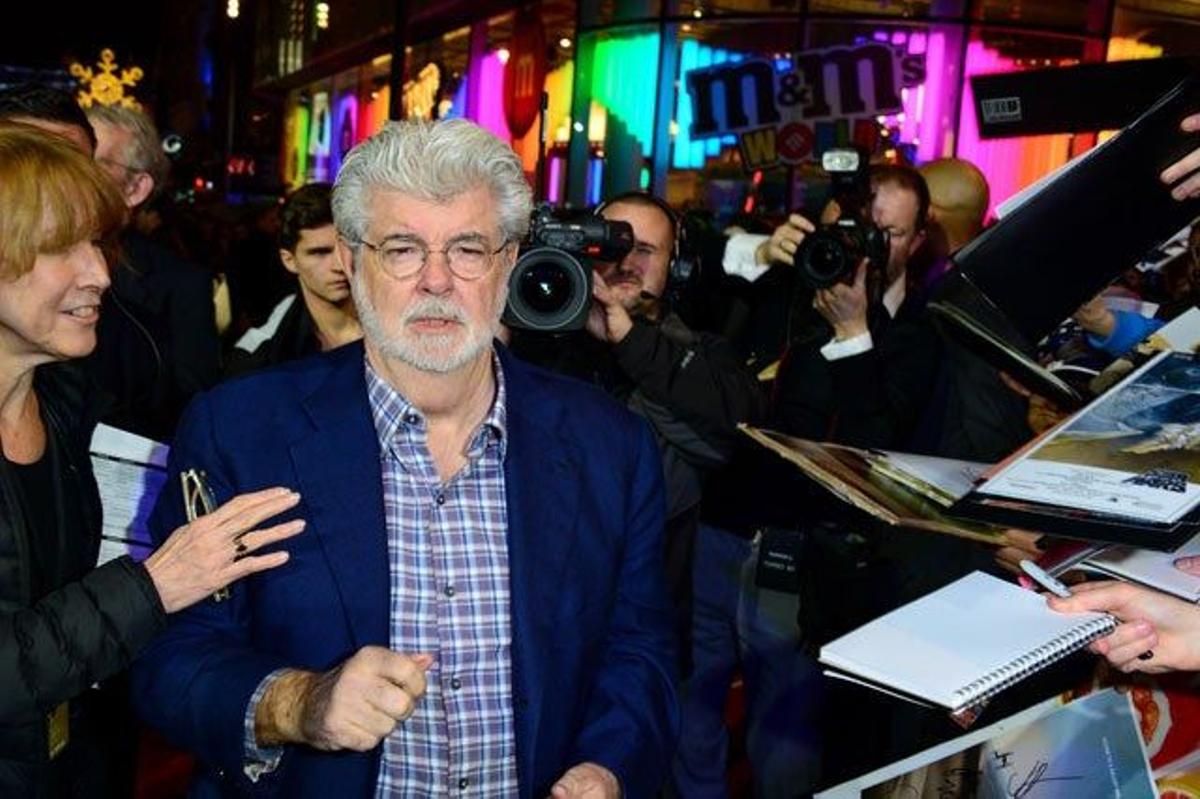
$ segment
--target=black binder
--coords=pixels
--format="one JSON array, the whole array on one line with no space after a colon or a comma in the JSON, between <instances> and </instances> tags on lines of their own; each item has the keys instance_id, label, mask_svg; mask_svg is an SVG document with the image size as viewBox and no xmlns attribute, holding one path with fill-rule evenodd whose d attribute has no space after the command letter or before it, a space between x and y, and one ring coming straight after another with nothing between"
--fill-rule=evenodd
<instances>
[{"instance_id":1,"label":"black binder","mask_svg":"<svg viewBox=\"0 0 1200 799\"><path fill-rule=\"evenodd\" d=\"M1200 146L1200 134L1182 132L1178 125L1185 116L1200 111L1200 73L1194 71L1175 85L1119 135L1087 154L1082 161L983 233L952 258L957 265L938 286L929 307L945 333L957 339L1023 384L1067 407L1077 407L1082 400L1071 387L1048 372L1031 357L1035 344L1124 270L1134 265L1152 248L1200 216L1200 199L1176 201L1158 177L1167 166Z\"/></svg>"},{"instance_id":2,"label":"black binder","mask_svg":"<svg viewBox=\"0 0 1200 799\"><path fill-rule=\"evenodd\" d=\"M1195 510L1173 524L1155 524L1126 517L1106 516L1067 509L1057 506L992 497L972 493L962 499L947 512L952 516L1071 539L1129 545L1144 549L1173 552L1200 532L1200 510Z\"/></svg>"}]
</instances>

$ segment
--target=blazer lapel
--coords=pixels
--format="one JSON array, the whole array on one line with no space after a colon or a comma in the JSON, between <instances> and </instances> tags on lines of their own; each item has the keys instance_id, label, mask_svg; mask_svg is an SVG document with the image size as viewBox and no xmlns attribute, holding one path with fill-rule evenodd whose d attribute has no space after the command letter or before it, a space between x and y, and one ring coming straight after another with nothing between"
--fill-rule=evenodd
<instances>
[{"instance_id":1,"label":"blazer lapel","mask_svg":"<svg viewBox=\"0 0 1200 799\"><path fill-rule=\"evenodd\" d=\"M389 570L378 438L371 418L364 377L362 345L352 345L344 349L326 381L302 401L316 432L292 445L291 453L313 534L317 536L336 582L347 624L358 648L368 644L387 646L389 642Z\"/></svg>"},{"instance_id":2,"label":"blazer lapel","mask_svg":"<svg viewBox=\"0 0 1200 799\"><path fill-rule=\"evenodd\" d=\"M561 579L575 540L580 482L575 476L582 467L572 447L559 436L557 429L564 408L535 383L530 368L500 350L506 380L509 432L505 468L510 570L514 605L521 610L522 622L548 617L547 610L554 607L561 588Z\"/></svg>"},{"instance_id":3,"label":"blazer lapel","mask_svg":"<svg viewBox=\"0 0 1200 799\"><path fill-rule=\"evenodd\" d=\"M582 484L576 475L582 467L569 446L556 432L563 409L546 390L536 385L531 369L500 348L499 352L506 382L509 436L506 453L505 470L513 640L512 653L519 773L523 787L533 778L533 757L541 708L541 686L554 678L545 648L553 631L552 612L560 603L566 565L576 541L579 492Z\"/></svg>"}]
</instances>

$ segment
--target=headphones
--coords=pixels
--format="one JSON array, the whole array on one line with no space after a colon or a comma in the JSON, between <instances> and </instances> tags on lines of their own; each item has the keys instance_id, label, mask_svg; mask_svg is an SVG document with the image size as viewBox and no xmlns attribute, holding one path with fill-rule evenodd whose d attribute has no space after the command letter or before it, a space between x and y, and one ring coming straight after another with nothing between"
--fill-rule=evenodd
<instances>
[{"instance_id":1,"label":"headphones","mask_svg":"<svg viewBox=\"0 0 1200 799\"><path fill-rule=\"evenodd\" d=\"M699 260L692 251L688 241L687 231L682 217L663 200L648 192L640 190L631 190L617 195L602 202L595 207L592 213L596 216L601 216L604 210L617 203L629 201L652 205L660 210L669 219L673 232L673 245L668 265L666 286L661 299L672 301L677 299L699 279Z\"/></svg>"}]
</instances>

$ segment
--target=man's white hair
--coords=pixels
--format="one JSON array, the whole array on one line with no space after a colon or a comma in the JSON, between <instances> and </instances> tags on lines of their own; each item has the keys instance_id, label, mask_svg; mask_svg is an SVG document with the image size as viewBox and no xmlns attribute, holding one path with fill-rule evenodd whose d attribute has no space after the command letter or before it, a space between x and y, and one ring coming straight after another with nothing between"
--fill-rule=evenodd
<instances>
[{"instance_id":1,"label":"man's white hair","mask_svg":"<svg viewBox=\"0 0 1200 799\"><path fill-rule=\"evenodd\" d=\"M154 181L154 195L164 189L170 172L170 164L162 149L159 133L152 118L144 111L121 106L94 105L85 111L89 122L105 124L123 129L132 136L126 149L121 155L123 165L131 169L149 174Z\"/></svg>"},{"instance_id":2,"label":"man's white hair","mask_svg":"<svg viewBox=\"0 0 1200 799\"><path fill-rule=\"evenodd\" d=\"M457 119L437 122L419 120L387 123L381 131L353 148L344 160L334 185L332 203L334 223L340 235L357 250L368 226L368 205L370 192L377 188L396 191L424 201L443 203L480 186L487 187L497 203L501 232L507 242L521 240L527 232L532 202L530 188L525 178L521 162L510 146L483 128L466 120Z\"/></svg>"}]
</instances>

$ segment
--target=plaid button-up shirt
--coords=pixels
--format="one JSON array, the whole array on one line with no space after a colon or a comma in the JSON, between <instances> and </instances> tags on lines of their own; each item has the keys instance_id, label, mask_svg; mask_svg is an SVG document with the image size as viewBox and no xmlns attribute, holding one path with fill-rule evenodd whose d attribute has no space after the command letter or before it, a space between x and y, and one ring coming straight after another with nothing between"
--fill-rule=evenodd
<instances>
[{"instance_id":1,"label":"plaid button-up shirt","mask_svg":"<svg viewBox=\"0 0 1200 799\"><path fill-rule=\"evenodd\" d=\"M377 787L377 797L512 796L517 794L516 747L512 706L511 627L504 460L506 444L505 384L499 360L492 356L497 388L491 411L467 444L467 466L442 484L427 445L427 427L421 413L366 364L366 379L371 411L381 447L381 468L390 567L391 649L407 654L430 653L437 659L427 675L427 693L416 703L415 712L385 739Z\"/></svg>"}]
</instances>

